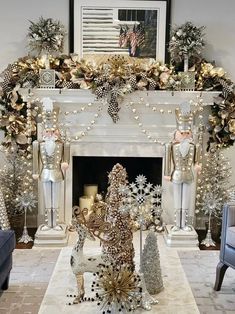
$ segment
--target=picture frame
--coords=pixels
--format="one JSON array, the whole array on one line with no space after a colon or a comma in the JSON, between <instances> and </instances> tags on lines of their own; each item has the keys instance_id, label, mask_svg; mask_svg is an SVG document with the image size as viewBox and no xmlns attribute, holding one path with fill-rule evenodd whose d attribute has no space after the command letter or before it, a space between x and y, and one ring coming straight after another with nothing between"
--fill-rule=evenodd
<instances>
[{"instance_id":1,"label":"picture frame","mask_svg":"<svg viewBox=\"0 0 235 314\"><path fill-rule=\"evenodd\" d=\"M170 34L170 24L171 0L149 0L145 1L133 0L121 0L114 2L111 0L70 0L69 9L70 14L69 37L69 52L78 54L79 58L109 56L113 54L127 55L131 57L148 58L153 58L164 63L169 62L168 46Z\"/></svg>"}]
</instances>

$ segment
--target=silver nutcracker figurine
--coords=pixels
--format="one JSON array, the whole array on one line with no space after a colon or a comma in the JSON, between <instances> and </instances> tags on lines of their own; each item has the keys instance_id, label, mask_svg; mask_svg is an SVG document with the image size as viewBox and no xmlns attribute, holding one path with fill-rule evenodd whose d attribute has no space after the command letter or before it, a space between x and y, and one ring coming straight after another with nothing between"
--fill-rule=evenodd
<instances>
[{"instance_id":1,"label":"silver nutcracker figurine","mask_svg":"<svg viewBox=\"0 0 235 314\"><path fill-rule=\"evenodd\" d=\"M60 134L57 126L58 110L54 108L51 98L42 98L43 106L42 116L43 120L44 128L42 141L33 141L33 178L41 180L43 189L45 212L46 219L45 224L41 226L41 231L53 229L59 231L63 229L58 223L57 219L59 207L61 184L64 179L64 172L68 167L70 156L70 145L66 142L64 143L60 138Z\"/></svg>"},{"instance_id":2,"label":"silver nutcracker figurine","mask_svg":"<svg viewBox=\"0 0 235 314\"><path fill-rule=\"evenodd\" d=\"M165 161L164 174L166 180L170 180L173 184L174 209L175 211L175 223L171 231L180 231L178 230L190 231L194 229L189 225L187 220L191 196L191 185L194 180L193 165L196 171L200 170L201 166L199 165L201 152L201 145L193 142L191 127L193 120L193 115L190 111L186 112L180 109L176 109L176 116L177 128L174 134L174 138L172 142L166 145L165 150Z\"/></svg>"}]
</instances>

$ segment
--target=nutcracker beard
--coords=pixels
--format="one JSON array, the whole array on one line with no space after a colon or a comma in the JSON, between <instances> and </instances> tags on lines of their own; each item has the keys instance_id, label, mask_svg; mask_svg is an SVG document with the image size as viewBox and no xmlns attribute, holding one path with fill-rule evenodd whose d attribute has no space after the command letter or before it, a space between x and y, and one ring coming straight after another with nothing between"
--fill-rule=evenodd
<instances>
[{"instance_id":1,"label":"nutcracker beard","mask_svg":"<svg viewBox=\"0 0 235 314\"><path fill-rule=\"evenodd\" d=\"M188 154L190 146L190 142L193 140L190 139L185 139L181 141L180 144L180 152L183 158Z\"/></svg>"}]
</instances>

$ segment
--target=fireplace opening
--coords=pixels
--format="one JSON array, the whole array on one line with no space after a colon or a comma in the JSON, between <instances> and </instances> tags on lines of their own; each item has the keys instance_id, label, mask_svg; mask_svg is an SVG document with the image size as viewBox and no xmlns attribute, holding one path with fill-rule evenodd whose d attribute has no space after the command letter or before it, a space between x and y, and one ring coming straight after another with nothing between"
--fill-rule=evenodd
<instances>
[{"instance_id":1,"label":"fireplace opening","mask_svg":"<svg viewBox=\"0 0 235 314\"><path fill-rule=\"evenodd\" d=\"M151 183L154 185L162 185L162 158L158 157L117 157L77 156L73 156L73 201L73 205L79 205L79 197L84 196L84 185L90 184L93 185L98 185L98 193L105 195L107 191L108 183L108 174L116 163L120 163L127 170L129 183L134 182L136 177L141 174L147 178L147 182Z\"/></svg>"}]
</instances>

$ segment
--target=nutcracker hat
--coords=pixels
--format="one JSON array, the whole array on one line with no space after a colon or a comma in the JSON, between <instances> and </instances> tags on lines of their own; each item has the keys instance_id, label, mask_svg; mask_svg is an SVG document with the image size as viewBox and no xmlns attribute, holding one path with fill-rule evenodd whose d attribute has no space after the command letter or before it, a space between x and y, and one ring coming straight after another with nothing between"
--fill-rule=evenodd
<instances>
[{"instance_id":1,"label":"nutcracker hat","mask_svg":"<svg viewBox=\"0 0 235 314\"><path fill-rule=\"evenodd\" d=\"M181 132L188 132L192 130L193 118L193 114L190 110L190 106L186 103L180 105L180 108L176 108L175 110L177 129Z\"/></svg>"},{"instance_id":2,"label":"nutcracker hat","mask_svg":"<svg viewBox=\"0 0 235 314\"><path fill-rule=\"evenodd\" d=\"M57 128L58 130L58 122L59 108L57 108L54 106L53 105L53 100L48 97L44 97L42 100L42 120L44 128L44 130L49 131L55 131Z\"/></svg>"}]
</instances>

